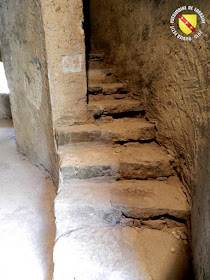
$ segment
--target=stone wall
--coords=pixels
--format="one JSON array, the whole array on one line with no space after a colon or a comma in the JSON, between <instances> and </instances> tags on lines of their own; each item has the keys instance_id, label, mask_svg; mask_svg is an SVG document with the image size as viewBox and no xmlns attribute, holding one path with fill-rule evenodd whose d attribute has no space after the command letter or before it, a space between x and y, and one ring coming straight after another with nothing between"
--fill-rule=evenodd
<instances>
[{"instance_id":1,"label":"stone wall","mask_svg":"<svg viewBox=\"0 0 210 280\"><path fill-rule=\"evenodd\" d=\"M11 107L18 149L29 157L31 161L38 165L43 167L46 171L50 173L54 180L57 181L58 174L56 164L55 147L53 137L53 131L49 90L47 65L46 60L46 55L43 26L40 4L39 0L19 0L15 1L3 0L0 3L0 38L2 54L7 78L11 93L10 95Z\"/></svg>"},{"instance_id":2,"label":"stone wall","mask_svg":"<svg viewBox=\"0 0 210 280\"><path fill-rule=\"evenodd\" d=\"M210 266L208 253L209 227L208 223L209 203L209 191L207 181L207 170L208 122L207 108L208 98L207 92L208 84L207 70L208 38L208 19L209 1L191 1L190 4L200 9L205 15L207 21L205 33L197 40L192 42L183 42L179 40L172 34L169 23L170 17L175 10L181 6L186 5L185 1L163 1L159 0L147 1L138 1L128 0L114 1L90 0L91 20L91 52L105 53L107 63L117 65L119 72L129 79L134 98L144 100L149 118L157 122L159 134L158 141L167 146L170 151L175 154L180 167L178 172L186 184L187 191L192 198L192 238L196 279L210 279Z\"/></svg>"},{"instance_id":3,"label":"stone wall","mask_svg":"<svg viewBox=\"0 0 210 280\"><path fill-rule=\"evenodd\" d=\"M54 126L65 125L70 125L76 122L84 122L86 119L87 91L85 50L85 43L83 25L83 4L82 0L77 1L77 0L64 1L60 0L56 1L52 0L42 0L42 5L44 26L48 65L48 74L51 96L53 120Z\"/></svg>"}]
</instances>

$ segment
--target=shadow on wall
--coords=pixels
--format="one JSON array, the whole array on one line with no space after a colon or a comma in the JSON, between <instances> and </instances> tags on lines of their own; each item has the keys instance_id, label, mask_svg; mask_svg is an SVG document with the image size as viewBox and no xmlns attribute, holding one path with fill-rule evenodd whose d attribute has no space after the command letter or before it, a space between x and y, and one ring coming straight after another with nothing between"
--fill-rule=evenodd
<instances>
[{"instance_id":1,"label":"shadow on wall","mask_svg":"<svg viewBox=\"0 0 210 280\"><path fill-rule=\"evenodd\" d=\"M90 52L90 31L91 33L90 27L91 29L90 20L90 0L83 0L83 5L84 21L83 26L85 33L85 37L86 53L86 62L88 62L88 55Z\"/></svg>"}]
</instances>

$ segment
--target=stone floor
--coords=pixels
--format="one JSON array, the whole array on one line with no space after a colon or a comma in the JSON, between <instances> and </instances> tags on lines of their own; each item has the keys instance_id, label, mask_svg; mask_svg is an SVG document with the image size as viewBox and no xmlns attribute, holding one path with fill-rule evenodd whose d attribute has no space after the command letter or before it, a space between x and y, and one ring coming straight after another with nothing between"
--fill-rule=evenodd
<instances>
[{"instance_id":1,"label":"stone floor","mask_svg":"<svg viewBox=\"0 0 210 280\"><path fill-rule=\"evenodd\" d=\"M51 180L41 171L24 157L17 152L14 136L14 132L11 121L7 120L0 120L0 279L5 280L30 280L51 280L53 272L53 262L52 257L55 233L55 228L53 204L56 193L55 187Z\"/></svg>"}]
</instances>

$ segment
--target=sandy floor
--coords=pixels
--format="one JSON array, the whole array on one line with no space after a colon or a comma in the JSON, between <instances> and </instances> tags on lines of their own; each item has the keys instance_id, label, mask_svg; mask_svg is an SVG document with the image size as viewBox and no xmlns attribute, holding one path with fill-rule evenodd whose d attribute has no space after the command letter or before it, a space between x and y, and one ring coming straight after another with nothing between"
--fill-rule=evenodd
<instances>
[{"instance_id":1,"label":"sandy floor","mask_svg":"<svg viewBox=\"0 0 210 280\"><path fill-rule=\"evenodd\" d=\"M0 123L0 279L5 280L51 280L53 271L52 253L54 244L55 226L53 207L54 198L56 194L56 190L54 185L51 180L47 178L43 172L29 162L26 158L17 152L14 137L14 133L11 121L1 120Z\"/></svg>"}]
</instances>

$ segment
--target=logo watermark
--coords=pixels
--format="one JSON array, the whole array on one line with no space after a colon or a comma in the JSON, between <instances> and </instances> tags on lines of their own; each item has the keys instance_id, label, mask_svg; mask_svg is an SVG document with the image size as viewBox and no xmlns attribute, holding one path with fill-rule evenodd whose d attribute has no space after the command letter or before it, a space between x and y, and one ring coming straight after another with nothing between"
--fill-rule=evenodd
<instances>
[{"instance_id":1,"label":"logo watermark","mask_svg":"<svg viewBox=\"0 0 210 280\"><path fill-rule=\"evenodd\" d=\"M195 7L191 6L183 6L179 8L172 14L172 15L170 19L170 27L173 34L179 39L183 41L191 41L195 39L197 39L202 35L204 30L204 26L206 22L205 18L203 14L200 10ZM180 34L177 30L178 28L186 35L191 35L189 36L185 36Z\"/></svg>"}]
</instances>

